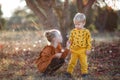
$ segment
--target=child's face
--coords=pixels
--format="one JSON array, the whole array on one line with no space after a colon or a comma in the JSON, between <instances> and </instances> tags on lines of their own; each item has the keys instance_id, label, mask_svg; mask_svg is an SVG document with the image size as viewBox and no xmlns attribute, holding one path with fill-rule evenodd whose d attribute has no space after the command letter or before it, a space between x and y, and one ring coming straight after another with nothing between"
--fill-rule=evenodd
<instances>
[{"instance_id":1,"label":"child's face","mask_svg":"<svg viewBox=\"0 0 120 80\"><path fill-rule=\"evenodd\" d=\"M74 21L75 28L80 29L84 28L85 22L86 21Z\"/></svg>"}]
</instances>

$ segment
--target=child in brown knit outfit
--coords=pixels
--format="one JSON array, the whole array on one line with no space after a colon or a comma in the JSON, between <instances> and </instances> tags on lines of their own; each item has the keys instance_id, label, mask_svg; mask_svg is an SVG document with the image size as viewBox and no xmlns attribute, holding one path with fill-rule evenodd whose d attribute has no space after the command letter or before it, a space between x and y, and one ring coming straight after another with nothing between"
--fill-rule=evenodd
<instances>
[{"instance_id":1,"label":"child in brown knit outfit","mask_svg":"<svg viewBox=\"0 0 120 80\"><path fill-rule=\"evenodd\" d=\"M50 30L45 32L45 36L49 42L50 44L51 45L46 45L40 53L39 57L37 58L36 63L38 70L42 73L43 73L44 76L53 74L56 70L57 70L63 65L65 61L64 60L67 55L69 51L67 48L63 51L65 52L62 52L62 48L60 43L62 42L62 38L61 34L58 30L54 29L52 30Z\"/></svg>"}]
</instances>

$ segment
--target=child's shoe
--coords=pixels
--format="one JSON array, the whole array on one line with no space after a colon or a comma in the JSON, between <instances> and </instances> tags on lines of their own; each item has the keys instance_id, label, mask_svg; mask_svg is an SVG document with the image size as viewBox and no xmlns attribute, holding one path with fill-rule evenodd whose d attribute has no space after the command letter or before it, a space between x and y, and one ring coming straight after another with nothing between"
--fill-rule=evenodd
<instances>
[{"instance_id":1,"label":"child's shoe","mask_svg":"<svg viewBox=\"0 0 120 80\"><path fill-rule=\"evenodd\" d=\"M64 72L65 77L70 78L72 78L72 75L70 73L66 72L65 74Z\"/></svg>"},{"instance_id":2,"label":"child's shoe","mask_svg":"<svg viewBox=\"0 0 120 80\"><path fill-rule=\"evenodd\" d=\"M82 76L82 80L89 80L89 75L87 74L83 74Z\"/></svg>"},{"instance_id":3,"label":"child's shoe","mask_svg":"<svg viewBox=\"0 0 120 80\"><path fill-rule=\"evenodd\" d=\"M73 75L67 72L65 73L64 74L65 78L68 78L64 80L74 80L76 79L72 76Z\"/></svg>"}]
</instances>

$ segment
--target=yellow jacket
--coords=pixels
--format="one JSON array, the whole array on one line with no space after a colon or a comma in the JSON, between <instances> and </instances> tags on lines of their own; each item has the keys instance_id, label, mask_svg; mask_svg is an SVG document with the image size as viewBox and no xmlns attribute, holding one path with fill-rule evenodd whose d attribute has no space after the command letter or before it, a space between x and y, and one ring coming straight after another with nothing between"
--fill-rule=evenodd
<instances>
[{"instance_id":1,"label":"yellow jacket","mask_svg":"<svg viewBox=\"0 0 120 80\"><path fill-rule=\"evenodd\" d=\"M91 36L89 30L84 28L85 29L73 29L70 34L69 40L71 44L70 49L81 48L86 48L87 50L91 50Z\"/></svg>"}]
</instances>

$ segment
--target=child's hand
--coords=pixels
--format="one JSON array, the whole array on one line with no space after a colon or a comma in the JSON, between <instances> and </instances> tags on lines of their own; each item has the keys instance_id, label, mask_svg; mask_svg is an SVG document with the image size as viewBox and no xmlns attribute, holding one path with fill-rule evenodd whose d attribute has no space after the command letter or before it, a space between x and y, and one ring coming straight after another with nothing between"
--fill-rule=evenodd
<instances>
[{"instance_id":1,"label":"child's hand","mask_svg":"<svg viewBox=\"0 0 120 80\"><path fill-rule=\"evenodd\" d=\"M68 59L65 59L65 63L68 63L69 62Z\"/></svg>"},{"instance_id":2,"label":"child's hand","mask_svg":"<svg viewBox=\"0 0 120 80\"><path fill-rule=\"evenodd\" d=\"M57 53L56 52L55 57L60 58L62 54L63 53Z\"/></svg>"},{"instance_id":3,"label":"child's hand","mask_svg":"<svg viewBox=\"0 0 120 80\"><path fill-rule=\"evenodd\" d=\"M70 43L71 42L67 41L66 46L67 49L69 49L70 45Z\"/></svg>"},{"instance_id":4,"label":"child's hand","mask_svg":"<svg viewBox=\"0 0 120 80\"><path fill-rule=\"evenodd\" d=\"M86 50L86 54L89 55L91 52L91 50Z\"/></svg>"}]
</instances>

